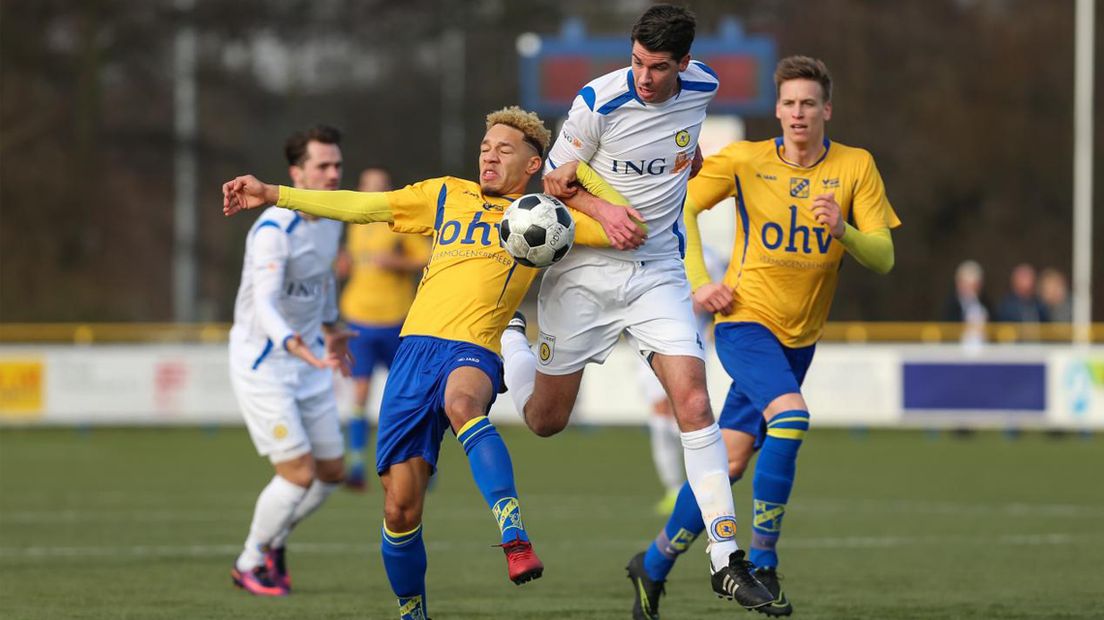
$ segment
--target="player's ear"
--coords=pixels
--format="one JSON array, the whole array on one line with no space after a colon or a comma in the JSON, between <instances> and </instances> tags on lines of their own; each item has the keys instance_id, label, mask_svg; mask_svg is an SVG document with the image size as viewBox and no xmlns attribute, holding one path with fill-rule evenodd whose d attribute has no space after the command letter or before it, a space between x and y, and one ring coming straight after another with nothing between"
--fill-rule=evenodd
<instances>
[{"instance_id":1,"label":"player's ear","mask_svg":"<svg viewBox=\"0 0 1104 620\"><path fill-rule=\"evenodd\" d=\"M301 186L303 179L303 169L299 166L293 165L288 168L289 176L293 182L293 186Z\"/></svg>"},{"instance_id":2,"label":"player's ear","mask_svg":"<svg viewBox=\"0 0 1104 620\"><path fill-rule=\"evenodd\" d=\"M687 53L683 58L679 60L678 65L678 69L680 73L686 70L691 59L691 54Z\"/></svg>"},{"instance_id":3,"label":"player's ear","mask_svg":"<svg viewBox=\"0 0 1104 620\"><path fill-rule=\"evenodd\" d=\"M831 118L832 112L832 105L831 101L824 102L824 120L828 122Z\"/></svg>"},{"instance_id":4,"label":"player's ear","mask_svg":"<svg viewBox=\"0 0 1104 620\"><path fill-rule=\"evenodd\" d=\"M538 156L531 156L527 162L525 171L529 176L536 174L540 170L543 165L542 159Z\"/></svg>"}]
</instances>

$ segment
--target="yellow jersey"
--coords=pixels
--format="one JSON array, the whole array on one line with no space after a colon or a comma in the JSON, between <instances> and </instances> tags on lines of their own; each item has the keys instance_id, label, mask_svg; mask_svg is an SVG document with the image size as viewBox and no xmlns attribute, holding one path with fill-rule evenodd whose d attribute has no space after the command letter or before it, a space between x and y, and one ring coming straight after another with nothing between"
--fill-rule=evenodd
<instances>
[{"instance_id":1,"label":"yellow jersey","mask_svg":"<svg viewBox=\"0 0 1104 620\"><path fill-rule=\"evenodd\" d=\"M694 290L710 281L704 265L696 215L728 197L734 197L738 217L731 261L722 281L734 291L735 301L730 313L716 316L716 322L754 322L764 325L787 347L802 347L815 343L821 336L837 285L839 269L845 250L824 225L817 224L810 209L816 196L833 192L844 220L862 232L895 228L901 223L885 195L884 185L869 151L825 140L825 154L810 167L801 167L785 160L782 138L755 142L735 142L705 160L700 173L689 182L685 210L688 243L686 263L688 276Z\"/></svg>"},{"instance_id":2,"label":"yellow jersey","mask_svg":"<svg viewBox=\"0 0 1104 620\"><path fill-rule=\"evenodd\" d=\"M499 353L501 335L539 271L517 263L499 244L499 226L505 207L518 196L486 196L477 183L452 177L443 177L422 181L385 194L393 215L394 232L433 235L431 256L400 335L422 335L472 343Z\"/></svg>"},{"instance_id":3,"label":"yellow jersey","mask_svg":"<svg viewBox=\"0 0 1104 620\"><path fill-rule=\"evenodd\" d=\"M376 263L376 256L383 254L393 254L410 260L415 263L426 263L430 254L430 244L426 238L418 235L405 235L392 232L386 223L352 224L347 229L346 249L351 262L350 275L340 298L340 312L345 319L360 324L379 326L396 325L402 323L414 298L417 282L410 272L385 268Z\"/></svg>"}]
</instances>

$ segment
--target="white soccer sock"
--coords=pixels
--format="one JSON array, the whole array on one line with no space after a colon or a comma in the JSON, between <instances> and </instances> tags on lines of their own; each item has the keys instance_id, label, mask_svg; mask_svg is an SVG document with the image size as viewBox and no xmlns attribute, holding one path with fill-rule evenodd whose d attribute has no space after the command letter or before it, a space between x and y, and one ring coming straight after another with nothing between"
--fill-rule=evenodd
<instances>
[{"instance_id":1,"label":"white soccer sock","mask_svg":"<svg viewBox=\"0 0 1104 620\"><path fill-rule=\"evenodd\" d=\"M501 340L505 383L519 415L524 419L524 408L534 391L537 360L530 347L527 337L519 331L512 329L506 329L503 333Z\"/></svg>"},{"instance_id":2,"label":"white soccer sock","mask_svg":"<svg viewBox=\"0 0 1104 620\"><path fill-rule=\"evenodd\" d=\"M653 461L661 482L668 491L680 488L685 480L683 461L683 449L679 430L672 417L652 414L649 418L649 428Z\"/></svg>"},{"instance_id":3,"label":"white soccer sock","mask_svg":"<svg viewBox=\"0 0 1104 620\"><path fill-rule=\"evenodd\" d=\"M308 490L276 475L262 491L257 500L253 520L242 552L237 561L237 568L242 571L251 570L263 563L263 550L280 531L287 527L297 506L306 494Z\"/></svg>"},{"instance_id":4,"label":"white soccer sock","mask_svg":"<svg viewBox=\"0 0 1104 620\"><path fill-rule=\"evenodd\" d=\"M273 538L269 544L273 548L280 548L285 546L287 538L296 526L321 506L324 502L341 484L336 483L324 482L316 479L307 490L302 499L295 508L290 522L282 531Z\"/></svg>"},{"instance_id":5,"label":"white soccer sock","mask_svg":"<svg viewBox=\"0 0 1104 620\"><path fill-rule=\"evenodd\" d=\"M728 564L729 556L738 549L735 539L734 503L728 475L727 454L718 424L714 423L706 428L681 434L687 477L700 509L710 542L708 548L714 573Z\"/></svg>"}]
</instances>

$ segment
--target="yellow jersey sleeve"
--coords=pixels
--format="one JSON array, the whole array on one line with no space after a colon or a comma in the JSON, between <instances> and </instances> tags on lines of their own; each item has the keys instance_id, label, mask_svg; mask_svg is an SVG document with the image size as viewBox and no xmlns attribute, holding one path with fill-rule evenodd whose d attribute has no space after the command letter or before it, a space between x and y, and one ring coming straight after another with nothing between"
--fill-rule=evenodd
<instances>
[{"instance_id":1,"label":"yellow jersey sleeve","mask_svg":"<svg viewBox=\"0 0 1104 620\"><path fill-rule=\"evenodd\" d=\"M307 190L280 185L277 206L294 210L316 216L353 223L388 222L393 218L386 193L343 191Z\"/></svg>"},{"instance_id":2,"label":"yellow jersey sleeve","mask_svg":"<svg viewBox=\"0 0 1104 620\"><path fill-rule=\"evenodd\" d=\"M890 204L886 195L884 183L878 171L873 158L868 152L862 150L863 160L860 166L851 211L855 226L859 231L867 232L883 228L893 229L901 225L900 220Z\"/></svg>"},{"instance_id":3,"label":"yellow jersey sleeve","mask_svg":"<svg viewBox=\"0 0 1104 620\"><path fill-rule=\"evenodd\" d=\"M720 202L736 193L735 180L733 169L739 143L732 143L719 152L704 159L702 167L698 174L689 181L683 216L686 235L686 247L685 266L692 291L711 281L704 257L699 226L697 220L698 214L713 207Z\"/></svg>"},{"instance_id":4,"label":"yellow jersey sleeve","mask_svg":"<svg viewBox=\"0 0 1104 620\"><path fill-rule=\"evenodd\" d=\"M447 193L446 178L435 178L408 185L401 189L385 193L393 218L392 230L396 232L423 235L431 235L435 232L438 215L443 212Z\"/></svg>"}]
</instances>

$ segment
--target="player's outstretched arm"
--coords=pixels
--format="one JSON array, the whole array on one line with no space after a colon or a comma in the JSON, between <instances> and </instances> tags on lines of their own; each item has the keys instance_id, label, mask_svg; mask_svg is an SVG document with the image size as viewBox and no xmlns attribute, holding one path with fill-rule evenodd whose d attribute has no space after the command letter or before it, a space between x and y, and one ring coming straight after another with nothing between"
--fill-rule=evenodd
<instances>
[{"instance_id":1,"label":"player's outstretched arm","mask_svg":"<svg viewBox=\"0 0 1104 620\"><path fill-rule=\"evenodd\" d=\"M252 175L244 175L235 178L223 184L222 188L224 200L223 205L224 215L231 216L241 211L274 204L278 198L278 191L277 186L264 183Z\"/></svg>"},{"instance_id":2,"label":"player's outstretched arm","mask_svg":"<svg viewBox=\"0 0 1104 620\"><path fill-rule=\"evenodd\" d=\"M279 185L276 206L294 210L320 217L354 223L393 222L393 213L386 192L368 192L309 190Z\"/></svg>"}]
</instances>

